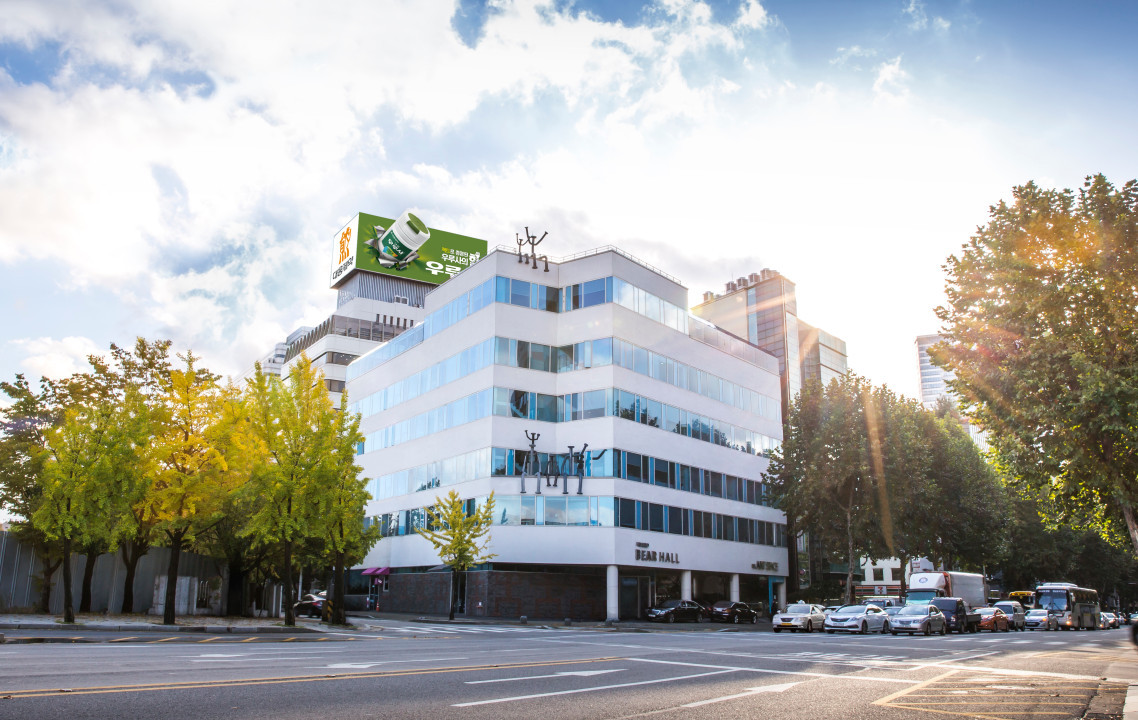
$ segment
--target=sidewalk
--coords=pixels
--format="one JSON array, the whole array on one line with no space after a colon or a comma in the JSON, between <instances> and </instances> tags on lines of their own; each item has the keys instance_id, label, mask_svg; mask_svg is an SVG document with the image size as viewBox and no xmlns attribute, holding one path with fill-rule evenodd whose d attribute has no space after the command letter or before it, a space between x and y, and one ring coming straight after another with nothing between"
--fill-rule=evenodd
<instances>
[{"instance_id":1,"label":"sidewalk","mask_svg":"<svg viewBox=\"0 0 1138 720\"><path fill-rule=\"evenodd\" d=\"M524 623L518 618L470 617L458 615L452 621L445 615L431 615L377 611L347 611L349 623L365 626L380 626L383 620L437 624L478 626L478 625L557 628L568 627L615 632L651 632L655 631L682 632L747 632L770 631L771 625L769 620L761 619L755 624L746 623L737 625L706 621L699 623L657 623L645 621L620 621L609 624L603 621L589 620L572 621L566 625L565 619L540 619L530 618Z\"/></svg>"},{"instance_id":2,"label":"sidewalk","mask_svg":"<svg viewBox=\"0 0 1138 720\"><path fill-rule=\"evenodd\" d=\"M285 627L281 618L256 618L201 616L179 616L176 625L163 625L161 616L139 615L105 615L101 613L77 614L75 624L63 624L60 616L37 614L0 614L0 630L74 631L143 632L189 632L222 634L227 633L295 633L320 632L315 628L299 625L293 628Z\"/></svg>"}]
</instances>

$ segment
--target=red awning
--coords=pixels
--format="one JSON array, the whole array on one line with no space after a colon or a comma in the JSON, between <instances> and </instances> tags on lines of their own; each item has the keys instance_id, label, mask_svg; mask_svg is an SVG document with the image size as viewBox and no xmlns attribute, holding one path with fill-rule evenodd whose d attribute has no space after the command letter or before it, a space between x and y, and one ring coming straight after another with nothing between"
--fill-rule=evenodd
<instances>
[{"instance_id":1,"label":"red awning","mask_svg":"<svg viewBox=\"0 0 1138 720\"><path fill-rule=\"evenodd\" d=\"M390 567L383 567L381 568L368 568L362 571L361 575L368 576L377 576L386 575L390 573Z\"/></svg>"}]
</instances>

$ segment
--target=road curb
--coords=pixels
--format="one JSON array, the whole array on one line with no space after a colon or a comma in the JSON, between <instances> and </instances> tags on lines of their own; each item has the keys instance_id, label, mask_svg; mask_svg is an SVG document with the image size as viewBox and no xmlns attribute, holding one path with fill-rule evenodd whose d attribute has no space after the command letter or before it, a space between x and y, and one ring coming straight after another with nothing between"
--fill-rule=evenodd
<instances>
[{"instance_id":1,"label":"road curb","mask_svg":"<svg viewBox=\"0 0 1138 720\"><path fill-rule=\"evenodd\" d=\"M1138 684L1130 684L1127 693L1123 709L1123 720L1138 720Z\"/></svg>"}]
</instances>

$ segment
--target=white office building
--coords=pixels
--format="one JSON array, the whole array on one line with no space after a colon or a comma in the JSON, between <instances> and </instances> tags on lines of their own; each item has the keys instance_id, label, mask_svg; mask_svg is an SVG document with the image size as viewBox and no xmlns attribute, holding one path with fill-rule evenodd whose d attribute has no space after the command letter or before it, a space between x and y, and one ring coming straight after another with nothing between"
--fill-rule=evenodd
<instances>
[{"instance_id":1,"label":"white office building","mask_svg":"<svg viewBox=\"0 0 1138 720\"><path fill-rule=\"evenodd\" d=\"M460 609L471 616L595 619L638 618L653 603L667 598L783 603L787 556L784 514L771 506L763 478L769 452L782 440L778 360L750 343L688 314L688 291L679 281L617 250L608 248L533 267L509 251L494 251L425 296L422 321L347 366L350 410L359 411L365 440L358 459L370 481L369 521L381 523L385 535L355 572L384 578L378 607L393 611L445 612L451 580L431 545L414 531L428 522L426 508L452 488L475 509L494 495L494 523L488 540L493 559L459 580ZM572 476L554 485L544 478L551 466ZM582 452L580 482L568 453ZM526 470L541 471L543 478L522 477Z\"/></svg>"}]
</instances>

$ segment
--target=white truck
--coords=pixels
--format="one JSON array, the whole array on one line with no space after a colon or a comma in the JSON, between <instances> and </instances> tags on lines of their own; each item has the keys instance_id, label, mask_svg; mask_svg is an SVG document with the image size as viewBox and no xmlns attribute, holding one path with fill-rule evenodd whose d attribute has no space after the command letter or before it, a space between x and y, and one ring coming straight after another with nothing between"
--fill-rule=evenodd
<instances>
[{"instance_id":1,"label":"white truck","mask_svg":"<svg viewBox=\"0 0 1138 720\"><path fill-rule=\"evenodd\" d=\"M946 571L940 572L918 572L910 575L906 597L906 604L928 603L937 598L958 598L963 601L964 607L957 612L949 613L942 608L947 614L953 615L952 622L958 632L979 632L980 616L975 609L987 605L988 585L985 577L981 574Z\"/></svg>"}]
</instances>

